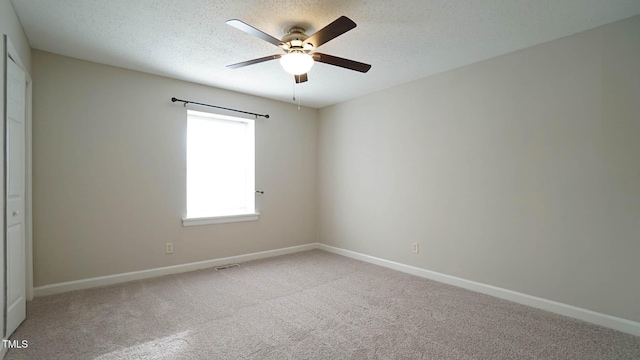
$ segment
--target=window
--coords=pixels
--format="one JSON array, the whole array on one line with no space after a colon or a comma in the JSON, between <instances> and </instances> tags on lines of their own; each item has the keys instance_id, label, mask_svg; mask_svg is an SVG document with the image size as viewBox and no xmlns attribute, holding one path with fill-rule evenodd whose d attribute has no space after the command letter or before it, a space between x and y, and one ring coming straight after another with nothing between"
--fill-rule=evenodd
<instances>
[{"instance_id":1,"label":"window","mask_svg":"<svg viewBox=\"0 0 640 360\"><path fill-rule=\"evenodd\" d=\"M254 220L260 216L255 211L255 124L252 120L188 110L187 118L187 216L183 220L183 226Z\"/></svg>"}]
</instances>

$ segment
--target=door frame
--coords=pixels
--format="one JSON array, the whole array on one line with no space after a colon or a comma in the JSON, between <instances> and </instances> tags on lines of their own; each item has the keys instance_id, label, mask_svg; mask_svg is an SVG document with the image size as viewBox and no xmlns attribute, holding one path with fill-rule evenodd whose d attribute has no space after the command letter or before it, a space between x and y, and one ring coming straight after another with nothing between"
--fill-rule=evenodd
<instances>
[{"instance_id":1,"label":"door frame","mask_svg":"<svg viewBox=\"0 0 640 360\"><path fill-rule=\"evenodd\" d=\"M0 142L3 153L3 165L4 169L3 190L3 202L2 216L5 217L6 213L6 122L7 113L6 111L7 99L7 62L9 58L24 72L26 77L25 110L25 227L25 268L26 282L25 290L26 301L33 300L33 265L32 200L32 79L28 70L25 66L16 49L11 42L7 34L3 36L4 83L3 116L3 126L4 130ZM2 259L2 265L4 269L4 276L2 283L4 302L2 332L2 338L5 338L6 324L6 263L6 258ZM6 256L6 220L3 227L2 244Z\"/></svg>"}]
</instances>

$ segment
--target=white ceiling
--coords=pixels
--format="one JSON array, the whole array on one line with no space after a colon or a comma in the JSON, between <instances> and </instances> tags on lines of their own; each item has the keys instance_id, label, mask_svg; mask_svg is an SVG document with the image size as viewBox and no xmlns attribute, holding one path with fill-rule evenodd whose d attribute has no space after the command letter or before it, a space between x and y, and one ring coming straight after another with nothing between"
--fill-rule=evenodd
<instances>
[{"instance_id":1,"label":"white ceiling","mask_svg":"<svg viewBox=\"0 0 640 360\"><path fill-rule=\"evenodd\" d=\"M309 82L295 86L303 105L319 108L390 87L582 31L635 15L640 14L640 0L417 0L405 1L371 0L275 0L271 1L223 0L11 0L33 48L86 60L156 74L283 101L291 101L294 86L293 77L282 70L277 60L238 69L227 69L225 65L282 52L276 47L225 24L228 19L237 18L277 38L291 25L299 24L306 28L308 36L344 14L359 26L321 47L320 52L372 64L372 70L364 74L317 62L309 73Z\"/></svg>"}]
</instances>

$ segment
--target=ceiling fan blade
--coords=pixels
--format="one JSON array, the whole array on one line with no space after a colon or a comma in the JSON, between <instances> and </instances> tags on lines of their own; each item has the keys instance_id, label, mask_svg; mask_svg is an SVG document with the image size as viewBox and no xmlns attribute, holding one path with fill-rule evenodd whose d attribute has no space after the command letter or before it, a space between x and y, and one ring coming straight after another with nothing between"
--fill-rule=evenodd
<instances>
[{"instance_id":1,"label":"ceiling fan blade","mask_svg":"<svg viewBox=\"0 0 640 360\"><path fill-rule=\"evenodd\" d=\"M236 28L244 32L259 38L273 44L273 45L278 46L280 42L280 40L253 27L237 19L231 19L226 21L227 24Z\"/></svg>"},{"instance_id":2,"label":"ceiling fan blade","mask_svg":"<svg viewBox=\"0 0 640 360\"><path fill-rule=\"evenodd\" d=\"M295 81L297 83L302 83L308 81L308 77L306 73L304 74L298 75L294 75Z\"/></svg>"},{"instance_id":3,"label":"ceiling fan blade","mask_svg":"<svg viewBox=\"0 0 640 360\"><path fill-rule=\"evenodd\" d=\"M316 49L325 43L339 36L356 27L356 23L350 19L345 16L341 16L341 17L331 23L315 33L305 40L305 44L309 43L313 45Z\"/></svg>"},{"instance_id":4,"label":"ceiling fan blade","mask_svg":"<svg viewBox=\"0 0 640 360\"><path fill-rule=\"evenodd\" d=\"M272 55L260 58L250 60L242 62L229 65L225 66L228 68L234 69L259 63L272 60L278 59L283 56L279 54L275 54L277 55Z\"/></svg>"},{"instance_id":5,"label":"ceiling fan blade","mask_svg":"<svg viewBox=\"0 0 640 360\"><path fill-rule=\"evenodd\" d=\"M371 65L347 59L325 54L319 53L313 53L312 56L315 61L324 63L348 69L365 73L371 68Z\"/></svg>"}]
</instances>

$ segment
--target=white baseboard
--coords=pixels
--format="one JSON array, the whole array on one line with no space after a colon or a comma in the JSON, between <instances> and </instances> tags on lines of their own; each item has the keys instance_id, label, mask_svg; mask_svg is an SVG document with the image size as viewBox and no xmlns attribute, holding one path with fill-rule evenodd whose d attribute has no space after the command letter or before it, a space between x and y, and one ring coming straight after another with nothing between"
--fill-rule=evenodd
<instances>
[{"instance_id":1,"label":"white baseboard","mask_svg":"<svg viewBox=\"0 0 640 360\"><path fill-rule=\"evenodd\" d=\"M608 315L577 307L517 292L440 273L379 258L319 243L317 248L333 253L381 266L429 279L478 292L547 311L574 318L634 335L640 337L640 323L629 320Z\"/></svg>"},{"instance_id":2,"label":"white baseboard","mask_svg":"<svg viewBox=\"0 0 640 360\"><path fill-rule=\"evenodd\" d=\"M33 288L34 296L43 296L61 293L71 291L97 287L132 281L161 276L186 272L213 267L234 263L245 262L253 260L294 253L318 248L319 243L313 243L302 245L253 253L209 260L165 267L139 271L104 276L84 279L47 285Z\"/></svg>"}]
</instances>

